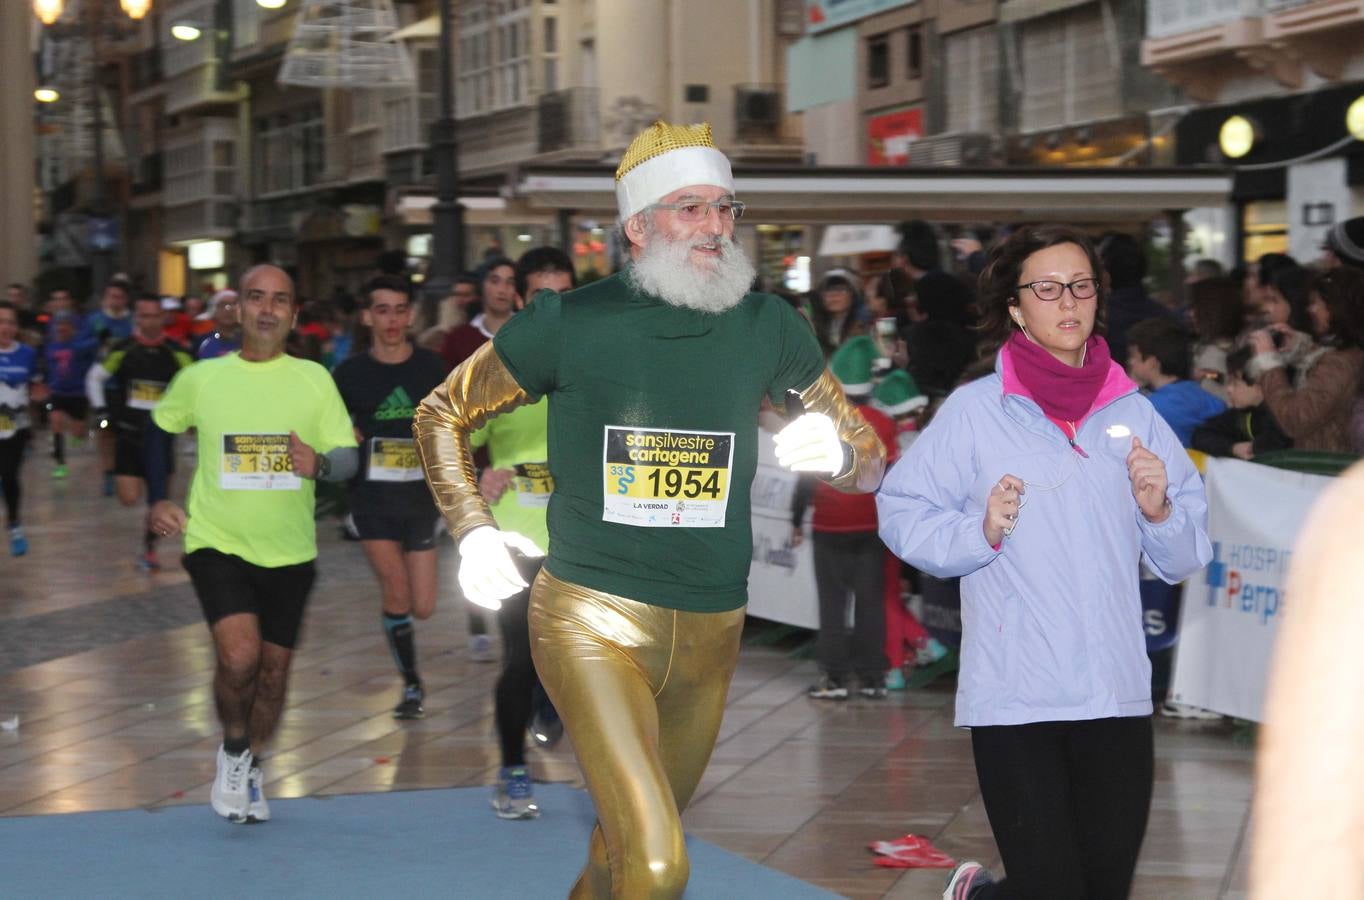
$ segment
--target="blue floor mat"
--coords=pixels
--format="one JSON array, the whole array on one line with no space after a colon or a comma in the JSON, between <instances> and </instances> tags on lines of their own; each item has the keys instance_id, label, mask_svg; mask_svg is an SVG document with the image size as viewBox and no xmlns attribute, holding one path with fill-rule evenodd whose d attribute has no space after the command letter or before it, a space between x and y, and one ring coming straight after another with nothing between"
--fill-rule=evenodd
<instances>
[{"instance_id":1,"label":"blue floor mat","mask_svg":"<svg viewBox=\"0 0 1364 900\"><path fill-rule=\"evenodd\" d=\"M562 898L567 894L584 861L594 814L588 795L562 785L536 785L541 818L530 821L502 821L492 813L488 788L409 791L271 801L272 822L258 825L232 825L214 815L207 805L0 819L0 895L8 897L81 898L109 897L170 898L253 896L341 898ZM824 900L837 896L699 840L687 838L691 875L686 900Z\"/></svg>"}]
</instances>

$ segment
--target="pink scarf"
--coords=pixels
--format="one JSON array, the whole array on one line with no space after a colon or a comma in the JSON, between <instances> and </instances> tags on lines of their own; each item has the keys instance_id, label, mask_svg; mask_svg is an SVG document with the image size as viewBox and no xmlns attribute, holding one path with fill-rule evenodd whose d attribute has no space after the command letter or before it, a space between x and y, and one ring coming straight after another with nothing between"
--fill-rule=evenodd
<instances>
[{"instance_id":1,"label":"pink scarf","mask_svg":"<svg viewBox=\"0 0 1364 900\"><path fill-rule=\"evenodd\" d=\"M1040 346L1031 341L1020 332L1015 332L1004 345L1016 375L1048 417L1065 421L1078 421L1087 416L1108 375L1111 359L1107 343L1101 336L1093 335L1087 340L1084 364L1077 369L1058 360Z\"/></svg>"}]
</instances>

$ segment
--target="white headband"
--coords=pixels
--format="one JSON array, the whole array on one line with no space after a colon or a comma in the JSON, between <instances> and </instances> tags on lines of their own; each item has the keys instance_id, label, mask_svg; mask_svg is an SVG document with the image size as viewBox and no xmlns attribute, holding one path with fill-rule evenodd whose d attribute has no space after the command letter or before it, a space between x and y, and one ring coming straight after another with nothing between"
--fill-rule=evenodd
<instances>
[{"instance_id":1,"label":"white headband","mask_svg":"<svg viewBox=\"0 0 1364 900\"><path fill-rule=\"evenodd\" d=\"M645 161L626 172L616 183L618 209L622 222L680 188L696 185L708 185L720 187L733 194L734 184L730 163L726 156L717 149L709 147L682 147Z\"/></svg>"}]
</instances>

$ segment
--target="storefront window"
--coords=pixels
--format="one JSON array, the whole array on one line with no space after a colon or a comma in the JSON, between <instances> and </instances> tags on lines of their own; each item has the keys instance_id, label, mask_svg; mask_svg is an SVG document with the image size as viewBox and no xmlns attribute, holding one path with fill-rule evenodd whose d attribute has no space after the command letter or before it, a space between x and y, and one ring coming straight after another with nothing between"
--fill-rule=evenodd
<instances>
[{"instance_id":1,"label":"storefront window","mask_svg":"<svg viewBox=\"0 0 1364 900\"><path fill-rule=\"evenodd\" d=\"M1248 261L1256 260L1265 253L1289 253L1288 218L1286 202L1281 200L1267 200L1247 203L1243 211L1243 258Z\"/></svg>"}]
</instances>

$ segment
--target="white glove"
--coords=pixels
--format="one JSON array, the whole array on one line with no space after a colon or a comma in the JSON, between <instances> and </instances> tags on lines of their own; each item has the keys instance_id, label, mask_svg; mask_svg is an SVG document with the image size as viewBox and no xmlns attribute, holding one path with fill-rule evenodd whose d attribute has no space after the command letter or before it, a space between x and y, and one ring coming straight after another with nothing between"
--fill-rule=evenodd
<instances>
[{"instance_id":1,"label":"white glove","mask_svg":"<svg viewBox=\"0 0 1364 900\"><path fill-rule=\"evenodd\" d=\"M838 475L844 467L844 449L832 419L821 413L804 413L774 436L775 450L779 464L793 471L817 473L832 476Z\"/></svg>"},{"instance_id":2,"label":"white glove","mask_svg":"<svg viewBox=\"0 0 1364 900\"><path fill-rule=\"evenodd\" d=\"M538 558L545 555L531 540L517 533L507 532L488 526L480 526L467 533L457 545L461 560L458 572L458 581L467 600L479 606L495 611L500 609L502 600L518 593L526 588L527 584L520 574L507 548L512 547L527 557Z\"/></svg>"}]
</instances>

